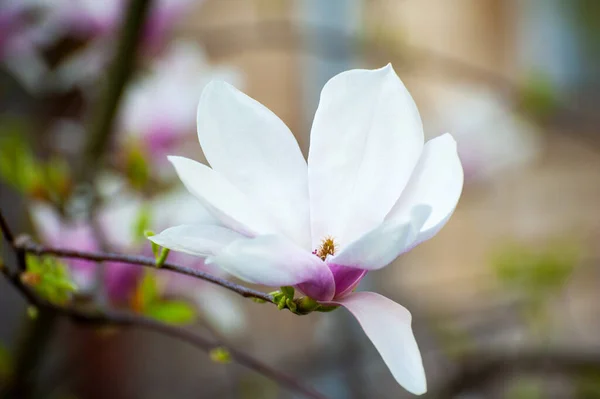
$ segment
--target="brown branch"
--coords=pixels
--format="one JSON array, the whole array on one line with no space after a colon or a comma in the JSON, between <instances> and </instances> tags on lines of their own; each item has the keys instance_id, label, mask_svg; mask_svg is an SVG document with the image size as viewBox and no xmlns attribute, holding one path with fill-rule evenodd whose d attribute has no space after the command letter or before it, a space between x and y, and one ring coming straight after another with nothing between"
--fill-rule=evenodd
<instances>
[{"instance_id":1,"label":"brown branch","mask_svg":"<svg viewBox=\"0 0 600 399\"><path fill-rule=\"evenodd\" d=\"M31 254L38 255L50 255L62 258L70 258L94 261L97 262L115 262L148 267L157 268L155 259L142 256L116 254L114 253L90 252L58 248L45 247L35 243L26 236L21 236L16 243L16 248ZM274 303L274 299L271 295L239 285L227 280L196 269L179 265L170 262L166 262L159 268L186 275L216 284L247 298L256 298L267 302Z\"/></svg>"},{"instance_id":2,"label":"brown branch","mask_svg":"<svg viewBox=\"0 0 600 399\"><path fill-rule=\"evenodd\" d=\"M140 328L152 331L181 340L207 352L217 348L225 348L231 356L232 360L261 374L290 389L303 394L306 398L319 399L326 399L323 395L311 388L304 385L292 377L259 361L246 353L228 346L221 342L209 340L202 336L187 330L168 325L147 317L129 312L110 310L97 311L84 309L69 305L58 305L38 296L21 280L19 271L12 272L7 266L2 266L0 270L8 280L28 301L42 312L67 317L73 321L90 326L107 325ZM86 253L75 251L46 249L33 243L23 235L15 239L14 235L0 213L0 228L5 237L13 238L9 243L16 254L28 252L40 255L44 254L93 260L119 261L124 263L139 264L146 266L153 266L153 260L141 257L133 257L111 254ZM268 295L245 288L196 270L170 264L169 270L177 271L214 282L247 297L255 297L267 300L273 300ZM19 265L19 269L24 269L25 265ZM20 263L25 257L18 257Z\"/></svg>"},{"instance_id":3,"label":"brown branch","mask_svg":"<svg viewBox=\"0 0 600 399\"><path fill-rule=\"evenodd\" d=\"M106 80L103 85L103 90L100 94L98 105L91 120L89 140L84 152L83 164L80 170L79 180L91 181L100 160L109 144L118 107L127 82L134 71L138 45L142 37L146 18L153 0L130 0L124 19L124 23L117 39L117 46L113 61L109 67Z\"/></svg>"},{"instance_id":4,"label":"brown branch","mask_svg":"<svg viewBox=\"0 0 600 399\"><path fill-rule=\"evenodd\" d=\"M492 350L488 349L476 351L461 359L458 370L438 389L431 392L427 397L445 399L455 397L483 386L491 381L496 376L508 373L539 372L565 372L572 375L590 370L600 370L600 352L588 350L576 350L572 348L556 349L549 348L545 349L521 349L509 348Z\"/></svg>"}]
</instances>

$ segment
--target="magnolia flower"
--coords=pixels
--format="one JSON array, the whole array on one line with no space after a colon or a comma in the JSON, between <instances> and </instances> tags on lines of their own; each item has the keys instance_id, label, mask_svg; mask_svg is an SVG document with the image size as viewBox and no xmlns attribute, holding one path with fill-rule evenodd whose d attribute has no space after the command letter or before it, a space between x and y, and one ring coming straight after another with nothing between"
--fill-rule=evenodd
<instances>
[{"instance_id":1,"label":"magnolia flower","mask_svg":"<svg viewBox=\"0 0 600 399\"><path fill-rule=\"evenodd\" d=\"M180 41L171 45L164 56L156 61L147 75L136 81L128 88L120 114L119 129L123 132L118 136L124 141L132 141L137 145L143 146L152 159L163 161L167 151L171 151L194 131L194 117L197 105L197 100L206 84L213 79L217 79L239 84L241 80L239 74L233 68L212 66L207 62L205 54L193 43Z\"/></svg>"},{"instance_id":2,"label":"magnolia flower","mask_svg":"<svg viewBox=\"0 0 600 399\"><path fill-rule=\"evenodd\" d=\"M462 190L463 174L453 138L446 134L425 143L420 116L411 96L390 65L377 70L351 70L333 77L324 87L311 131L311 142L307 165L294 137L286 125L264 106L224 82L211 82L203 91L197 113L199 142L212 168L189 159L173 156L169 158L185 186L218 221L172 227L151 238L155 243L168 248L206 258L206 263L216 265L245 281L270 286L294 286L304 294L325 305L343 306L355 316L398 382L412 393L426 393L426 380L420 353L411 328L411 314L404 307L376 293L353 291L368 271L384 268L401 254L435 235L450 218Z\"/></svg>"}]
</instances>

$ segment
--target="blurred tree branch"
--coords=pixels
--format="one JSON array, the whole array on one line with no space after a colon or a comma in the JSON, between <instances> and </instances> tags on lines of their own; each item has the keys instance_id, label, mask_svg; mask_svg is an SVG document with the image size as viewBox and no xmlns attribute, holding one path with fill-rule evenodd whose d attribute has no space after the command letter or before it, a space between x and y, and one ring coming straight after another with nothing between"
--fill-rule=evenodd
<instances>
[{"instance_id":1,"label":"blurred tree branch","mask_svg":"<svg viewBox=\"0 0 600 399\"><path fill-rule=\"evenodd\" d=\"M111 326L136 327L152 331L184 341L209 353L216 349L224 349L230 355L231 359L309 398L318 399L326 399L321 394L309 387L305 386L294 378L266 365L247 354L217 341L211 341L190 331L165 324L152 319L133 313L106 309L100 310L88 309L70 305L60 305L50 302L34 293L23 281L21 271L26 269L24 264L19 264L16 271L11 271L7 265L0 264L0 270L8 280L26 299L30 304L35 306L44 317L53 316L64 316L75 322L88 326ZM153 260L140 257L132 257L110 254L87 253L74 251L48 249L29 243L25 236L15 237L5 220L0 212L0 228L8 243L17 255L18 263L24 262L26 253L33 253L37 255L52 255L70 257L77 257L81 259L96 260L103 256L105 260L121 261L125 263L140 264L151 266L155 264ZM244 296L259 298L268 301L272 298L268 295L245 288L209 275L172 264L169 270L177 270L189 275L207 277L207 281L215 282ZM14 386L9 386L2 394L15 395Z\"/></svg>"},{"instance_id":2,"label":"blurred tree branch","mask_svg":"<svg viewBox=\"0 0 600 399\"><path fill-rule=\"evenodd\" d=\"M99 162L109 144L113 129L114 122L122 94L126 84L133 72L139 43L143 35L146 17L154 0L131 0L124 18L124 23L117 41L117 46L114 59L108 71L103 89L100 94L95 114L92 115L87 146L84 151L80 179L82 181L91 180Z\"/></svg>"},{"instance_id":3,"label":"blurred tree branch","mask_svg":"<svg viewBox=\"0 0 600 399\"><path fill-rule=\"evenodd\" d=\"M456 397L484 386L494 378L504 374L532 372L560 372L573 375L591 370L600 370L600 353L596 350L579 350L572 348L555 349L551 348L530 348L526 349L504 348L506 349L497 348L493 349L477 349L461 359L456 372L451 375L445 384L438 389L431 392L428 397L444 399Z\"/></svg>"}]
</instances>

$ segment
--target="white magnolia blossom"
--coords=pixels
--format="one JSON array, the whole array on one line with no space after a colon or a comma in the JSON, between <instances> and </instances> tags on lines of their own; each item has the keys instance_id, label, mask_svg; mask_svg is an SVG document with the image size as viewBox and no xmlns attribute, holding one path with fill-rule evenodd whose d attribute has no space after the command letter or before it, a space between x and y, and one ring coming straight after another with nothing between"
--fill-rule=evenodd
<instances>
[{"instance_id":1,"label":"white magnolia blossom","mask_svg":"<svg viewBox=\"0 0 600 399\"><path fill-rule=\"evenodd\" d=\"M211 167L177 156L169 157L183 183L212 217L205 222L172 227L151 238L155 243L171 249L206 258L206 263L216 265L247 282L275 286L295 286L299 291L323 304L343 306L355 316L398 382L413 394L426 393L426 380L421 357L411 326L411 314L402 306L376 293L353 291L367 272L385 267L401 254L435 235L449 219L457 204L463 185L463 173L453 138L448 133L424 143L422 123L415 102L390 65L379 70L351 70L333 77L323 88L312 128L308 163L304 158L293 135L284 123L263 105L223 82L211 82L203 91L197 113L197 125L200 144Z\"/></svg>"}]
</instances>

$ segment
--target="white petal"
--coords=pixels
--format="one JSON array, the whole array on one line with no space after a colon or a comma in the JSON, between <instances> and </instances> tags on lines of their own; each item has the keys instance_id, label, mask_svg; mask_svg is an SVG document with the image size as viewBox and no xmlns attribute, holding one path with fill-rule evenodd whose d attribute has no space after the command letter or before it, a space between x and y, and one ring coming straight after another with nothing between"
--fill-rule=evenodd
<instances>
[{"instance_id":1,"label":"white petal","mask_svg":"<svg viewBox=\"0 0 600 399\"><path fill-rule=\"evenodd\" d=\"M420 205L413 208L406 219L401 221L391 220L385 222L342 249L337 255L327 259L327 264L332 264L368 270L374 270L382 268L392 262L401 254L412 248L413 244L425 222L431 213L431 207L426 205Z\"/></svg>"},{"instance_id":2,"label":"white petal","mask_svg":"<svg viewBox=\"0 0 600 399\"><path fill-rule=\"evenodd\" d=\"M174 166L179 177L189 191L201 202L203 206L226 226L243 234L248 235L271 233L275 230L261 211L254 206L251 200L215 171L205 165L183 157L171 156L168 158Z\"/></svg>"},{"instance_id":3,"label":"white petal","mask_svg":"<svg viewBox=\"0 0 600 399\"><path fill-rule=\"evenodd\" d=\"M325 263L309 252L302 249L285 237L280 235L265 235L254 238L235 241L215 256L207 259L207 264L216 264L229 273L247 282L271 286L288 286L306 283L319 288L311 291L311 296L319 300L328 300L332 298L335 290L335 286L331 272Z\"/></svg>"},{"instance_id":4,"label":"white petal","mask_svg":"<svg viewBox=\"0 0 600 399\"><path fill-rule=\"evenodd\" d=\"M282 233L306 249L310 249L309 205L308 200L307 169L306 162L292 133L280 119L263 105L224 82L213 81L207 85L202 94L197 114L198 132L199 140L205 155L212 168L224 177L266 211Z\"/></svg>"},{"instance_id":5,"label":"white petal","mask_svg":"<svg viewBox=\"0 0 600 399\"><path fill-rule=\"evenodd\" d=\"M429 204L432 208L432 212L422 229L416 241L413 245L414 246L434 236L445 224L452 214L457 204L462 191L464 177L461 163L457 153L456 143L450 134L445 134L427 142L417 166L409 183L396 204L387 216L385 220L400 220L406 218L416 204Z\"/></svg>"},{"instance_id":6,"label":"white petal","mask_svg":"<svg viewBox=\"0 0 600 399\"><path fill-rule=\"evenodd\" d=\"M380 224L399 197L409 178L422 150L424 137L421 120L414 101L390 65L377 70L353 70L341 73L330 80L323 89L311 133L311 142L309 156L309 190L310 194L313 243L315 247L324 236L331 235L344 245Z\"/></svg>"},{"instance_id":7,"label":"white petal","mask_svg":"<svg viewBox=\"0 0 600 399\"><path fill-rule=\"evenodd\" d=\"M149 237L151 241L163 247L173 250L197 256L205 257L213 255L217 253L227 245L238 239L247 238L241 234L224 227L213 225L183 225L169 228L159 234Z\"/></svg>"},{"instance_id":8,"label":"white petal","mask_svg":"<svg viewBox=\"0 0 600 399\"><path fill-rule=\"evenodd\" d=\"M426 379L420 352L411 328L412 317L407 309L385 297L371 292L357 292L349 295L344 298L333 302L345 307L352 313L376 348L398 383L411 393L418 395L425 393L427 389Z\"/></svg>"}]
</instances>

